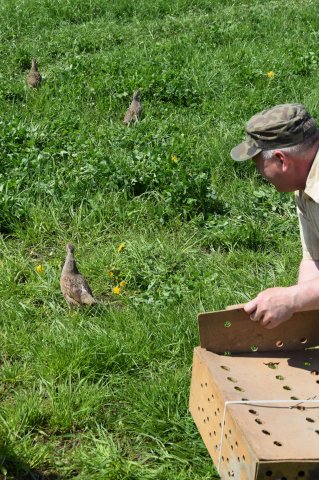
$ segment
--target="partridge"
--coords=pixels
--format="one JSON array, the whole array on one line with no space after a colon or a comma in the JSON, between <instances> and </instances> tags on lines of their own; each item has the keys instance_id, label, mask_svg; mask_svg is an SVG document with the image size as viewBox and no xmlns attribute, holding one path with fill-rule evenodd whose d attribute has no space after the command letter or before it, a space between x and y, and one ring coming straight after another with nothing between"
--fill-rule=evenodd
<instances>
[{"instance_id":1,"label":"partridge","mask_svg":"<svg viewBox=\"0 0 319 480\"><path fill-rule=\"evenodd\" d=\"M27 77L27 82L30 88L38 88L40 85L42 79L41 75L38 70L37 60L34 58L32 60L31 68Z\"/></svg>"},{"instance_id":2,"label":"partridge","mask_svg":"<svg viewBox=\"0 0 319 480\"><path fill-rule=\"evenodd\" d=\"M136 123L141 114L142 110L142 106L140 100L140 91L139 89L135 91L134 90L133 99L130 105L125 114L124 119L124 124L128 125L129 126L132 122Z\"/></svg>"},{"instance_id":3,"label":"partridge","mask_svg":"<svg viewBox=\"0 0 319 480\"><path fill-rule=\"evenodd\" d=\"M60 286L64 297L70 307L76 306L97 304L98 302L93 296L91 289L86 280L80 273L76 265L74 254L74 246L69 243L66 246L67 253L60 280Z\"/></svg>"}]
</instances>

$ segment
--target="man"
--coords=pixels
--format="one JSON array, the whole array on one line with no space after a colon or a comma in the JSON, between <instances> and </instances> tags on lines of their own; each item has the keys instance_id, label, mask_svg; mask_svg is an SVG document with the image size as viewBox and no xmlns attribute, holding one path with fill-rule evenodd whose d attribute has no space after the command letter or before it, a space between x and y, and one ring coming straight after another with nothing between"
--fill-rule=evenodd
<instances>
[{"instance_id":1,"label":"man","mask_svg":"<svg viewBox=\"0 0 319 480\"><path fill-rule=\"evenodd\" d=\"M258 321L265 327L270 329L291 318L294 312L319 309L319 131L314 120L302 104L285 104L276 106L255 115L249 120L246 126L246 140L232 149L231 155L234 160L241 161L252 159L261 175L271 183L281 192L295 192L303 253L303 257L299 269L298 284L288 287L278 287L266 289L245 305L244 309L250 316L251 320Z\"/></svg>"}]
</instances>

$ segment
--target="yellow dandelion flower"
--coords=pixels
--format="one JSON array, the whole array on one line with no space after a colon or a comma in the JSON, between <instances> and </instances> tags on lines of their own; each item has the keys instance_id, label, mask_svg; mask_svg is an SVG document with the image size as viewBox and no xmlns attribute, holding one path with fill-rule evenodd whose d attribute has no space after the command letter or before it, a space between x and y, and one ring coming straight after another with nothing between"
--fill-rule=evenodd
<instances>
[{"instance_id":1,"label":"yellow dandelion flower","mask_svg":"<svg viewBox=\"0 0 319 480\"><path fill-rule=\"evenodd\" d=\"M119 294L121 290L119 286L114 286L112 290L114 294L118 295Z\"/></svg>"},{"instance_id":2,"label":"yellow dandelion flower","mask_svg":"<svg viewBox=\"0 0 319 480\"><path fill-rule=\"evenodd\" d=\"M267 77L271 79L272 79L276 76L275 75L274 71L270 71L267 73Z\"/></svg>"},{"instance_id":3,"label":"yellow dandelion flower","mask_svg":"<svg viewBox=\"0 0 319 480\"><path fill-rule=\"evenodd\" d=\"M124 280L123 279L120 283L121 288L122 287L125 287L127 284L128 283Z\"/></svg>"},{"instance_id":4,"label":"yellow dandelion flower","mask_svg":"<svg viewBox=\"0 0 319 480\"><path fill-rule=\"evenodd\" d=\"M119 253L122 252L125 247L125 243L123 242L119 244L118 249L117 249Z\"/></svg>"},{"instance_id":5,"label":"yellow dandelion flower","mask_svg":"<svg viewBox=\"0 0 319 480\"><path fill-rule=\"evenodd\" d=\"M113 272L112 270L108 272L108 276L111 277L115 276L114 275L114 270Z\"/></svg>"},{"instance_id":6,"label":"yellow dandelion flower","mask_svg":"<svg viewBox=\"0 0 319 480\"><path fill-rule=\"evenodd\" d=\"M171 160L176 163L178 162L177 156L175 154L171 156Z\"/></svg>"},{"instance_id":7,"label":"yellow dandelion flower","mask_svg":"<svg viewBox=\"0 0 319 480\"><path fill-rule=\"evenodd\" d=\"M40 274L44 273L45 269L44 269L43 265L40 264L35 267L36 272Z\"/></svg>"}]
</instances>

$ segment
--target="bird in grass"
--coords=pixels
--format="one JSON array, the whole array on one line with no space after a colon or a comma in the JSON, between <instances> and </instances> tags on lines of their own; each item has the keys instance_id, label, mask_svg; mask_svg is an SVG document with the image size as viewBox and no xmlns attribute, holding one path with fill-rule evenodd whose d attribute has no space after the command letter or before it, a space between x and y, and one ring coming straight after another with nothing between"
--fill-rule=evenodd
<instances>
[{"instance_id":1,"label":"bird in grass","mask_svg":"<svg viewBox=\"0 0 319 480\"><path fill-rule=\"evenodd\" d=\"M70 307L86 305L93 305L99 302L93 297L92 291L85 278L80 273L76 265L76 262L74 256L74 246L67 242L66 249L67 253L60 280L60 286L64 297Z\"/></svg>"},{"instance_id":2,"label":"bird in grass","mask_svg":"<svg viewBox=\"0 0 319 480\"><path fill-rule=\"evenodd\" d=\"M142 107L140 99L140 91L139 89L135 91L134 90L133 99L130 105L125 114L124 118L124 122L128 127L132 122L136 123L138 120L142 112Z\"/></svg>"},{"instance_id":3,"label":"bird in grass","mask_svg":"<svg viewBox=\"0 0 319 480\"><path fill-rule=\"evenodd\" d=\"M35 88L35 89L39 87L41 83L42 79L41 75L38 70L38 67L37 62L35 58L32 59L31 68L27 77L27 82L30 88Z\"/></svg>"}]
</instances>

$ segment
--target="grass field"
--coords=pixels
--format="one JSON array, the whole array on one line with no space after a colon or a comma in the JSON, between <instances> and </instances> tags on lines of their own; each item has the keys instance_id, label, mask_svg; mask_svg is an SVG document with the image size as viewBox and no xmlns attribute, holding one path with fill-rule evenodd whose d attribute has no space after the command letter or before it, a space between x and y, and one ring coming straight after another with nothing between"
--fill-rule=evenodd
<instances>
[{"instance_id":1,"label":"grass field","mask_svg":"<svg viewBox=\"0 0 319 480\"><path fill-rule=\"evenodd\" d=\"M0 6L0 108L1 161L0 166L0 479L206 480L219 478L189 414L188 402L193 348L199 343L196 316L199 311L221 309L230 304L245 302L266 287L294 283L301 255L293 195L281 195L257 176L252 163L234 164L228 153L242 138L244 124L252 114L278 103L303 102L318 119L319 49L319 9L316 0L225 1L221 0L2 0ZM67 241L74 242L79 269L87 277L96 297L106 303L90 309L69 311L58 286ZM144 116L132 129L123 126L123 117L135 88L141 88ZM37 58L44 82L38 91L28 90L25 79L33 56ZM118 295L111 290L122 281L127 282Z\"/></svg>"}]
</instances>

